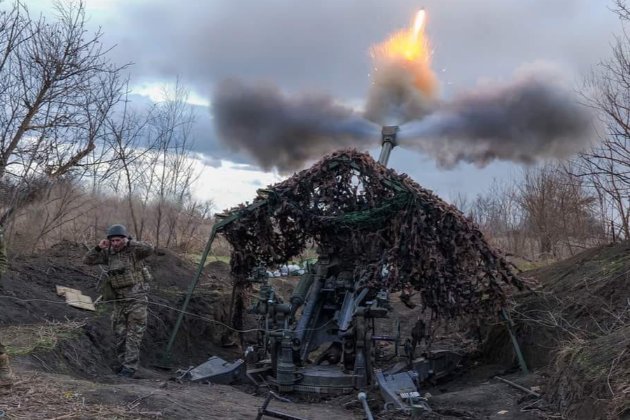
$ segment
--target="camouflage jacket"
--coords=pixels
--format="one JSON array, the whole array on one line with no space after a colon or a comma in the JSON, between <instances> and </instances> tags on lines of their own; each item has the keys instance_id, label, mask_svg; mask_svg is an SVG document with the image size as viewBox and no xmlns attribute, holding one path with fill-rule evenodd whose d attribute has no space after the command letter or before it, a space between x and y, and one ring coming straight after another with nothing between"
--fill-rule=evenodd
<instances>
[{"instance_id":1,"label":"camouflage jacket","mask_svg":"<svg viewBox=\"0 0 630 420\"><path fill-rule=\"evenodd\" d=\"M8 262L6 253L6 249L3 232L0 229L0 278L4 272L5 273L8 267Z\"/></svg>"},{"instance_id":2,"label":"camouflage jacket","mask_svg":"<svg viewBox=\"0 0 630 420\"><path fill-rule=\"evenodd\" d=\"M142 297L147 295L149 287L147 282L148 273L142 261L153 253L153 246L145 242L137 241L130 241L121 251L115 252L112 248L106 249L100 249L98 246L89 251L84 257L83 262L89 265L104 265L107 273L107 281L105 286L112 289L114 296L107 296L117 298Z\"/></svg>"}]
</instances>

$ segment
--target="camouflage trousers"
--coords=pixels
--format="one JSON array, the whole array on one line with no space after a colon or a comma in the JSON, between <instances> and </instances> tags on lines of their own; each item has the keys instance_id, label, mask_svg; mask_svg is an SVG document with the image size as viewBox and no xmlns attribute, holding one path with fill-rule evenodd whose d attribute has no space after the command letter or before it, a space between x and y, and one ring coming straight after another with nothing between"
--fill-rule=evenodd
<instances>
[{"instance_id":1,"label":"camouflage trousers","mask_svg":"<svg viewBox=\"0 0 630 420\"><path fill-rule=\"evenodd\" d=\"M113 329L118 362L124 367L131 369L136 370L138 366L139 357L141 342L147 326L147 307L148 301L146 296L127 301L117 302L116 301L112 318Z\"/></svg>"}]
</instances>

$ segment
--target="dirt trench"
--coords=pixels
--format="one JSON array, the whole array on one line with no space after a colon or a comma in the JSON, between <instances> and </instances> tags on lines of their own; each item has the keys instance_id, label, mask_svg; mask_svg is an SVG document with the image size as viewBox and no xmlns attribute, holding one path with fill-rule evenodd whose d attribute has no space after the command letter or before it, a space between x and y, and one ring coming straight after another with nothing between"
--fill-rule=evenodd
<instances>
[{"instance_id":1,"label":"dirt trench","mask_svg":"<svg viewBox=\"0 0 630 420\"><path fill-rule=\"evenodd\" d=\"M184 383L176 380L177 370L200 364L213 354L232 361L242 356L241 348L233 345L234 337L222 324L228 323L231 286L227 265L218 261L207 266L200 284L192 299L174 347L169 366L164 366L163 352L176 320L189 283L196 269L190 262L170 253L151 257L149 262L155 278L150 295L150 313L148 329L142 346L141 363L137 379L127 380L116 377L109 307L98 304L96 313L69 307L55 292L55 285L77 288L94 298L98 297L99 269L85 266L80 262L86 247L65 241L40 255L13 259L0 294L0 336L11 352L17 381L12 393L0 397L0 408L8 418L93 418L254 419L267 393L263 390L257 392L247 384L232 386ZM493 375L500 374L529 385L538 384L541 378L514 373L512 360L502 367L485 365L473 358L468 361L466 373L447 382L424 388L434 412L424 418L457 419L524 419L542 418L537 407L522 411L530 402L524 400L521 392L493 379ZM365 418L355 394L331 398L306 398L294 395L287 396L295 403L272 402L271 407L302 418L336 420ZM407 336L414 320L420 315L420 308L409 309L394 295L394 312L400 318L402 334ZM370 404L377 419L403 418L400 413L381 414L383 401L375 390L370 393ZM287 296L291 292L295 278L274 279L274 284ZM461 337L445 330L441 345L454 346Z\"/></svg>"},{"instance_id":2,"label":"dirt trench","mask_svg":"<svg viewBox=\"0 0 630 420\"><path fill-rule=\"evenodd\" d=\"M191 299L169 360L164 359L164 352L184 300L186 291L197 267L188 261L168 252L153 256L148 261L155 279L151 286L148 327L142 344L140 365L136 379L128 380L117 377L114 373L117 367L110 324L111 309L107 304L97 305L96 313L67 306L63 298L56 295L55 286L59 285L78 289L95 300L99 294L100 268L82 265L81 259L86 251L84 246L64 241L38 256L12 258L9 272L4 276L0 296L0 337L11 355L16 381L12 392L0 396L0 414L9 418L110 418L235 419L254 418L265 395L253 395L245 385L241 389L229 386L185 383L176 380L177 370L199 365L214 354L231 361L241 357L241 350L234 345L234 337L227 328L231 295L231 281L227 264L218 261L208 264L199 285ZM322 402L314 413L310 404L291 404L290 412L308 418L334 419L353 418L347 410ZM280 410L285 403L276 401L270 404Z\"/></svg>"}]
</instances>

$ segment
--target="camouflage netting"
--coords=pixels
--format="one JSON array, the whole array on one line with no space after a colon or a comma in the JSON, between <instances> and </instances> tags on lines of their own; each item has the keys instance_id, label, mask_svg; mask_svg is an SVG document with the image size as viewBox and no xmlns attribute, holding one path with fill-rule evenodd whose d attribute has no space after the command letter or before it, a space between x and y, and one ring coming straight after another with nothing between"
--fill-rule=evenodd
<instances>
[{"instance_id":1,"label":"camouflage netting","mask_svg":"<svg viewBox=\"0 0 630 420\"><path fill-rule=\"evenodd\" d=\"M409 284L420 292L422 304L432 310L436 317L449 318L464 315L495 315L507 300L501 284L522 287L522 283L513 273L504 259L488 245L478 228L459 211L416 183L404 174L399 174L374 161L369 155L352 150L344 150L329 155L308 169L260 192L252 204L231 209L226 215L239 217L221 230L232 246L231 267L234 278L243 280L258 265L272 266L286 262L301 254L309 243L322 244L354 259L355 275L367 278L370 285L395 290Z\"/></svg>"}]
</instances>

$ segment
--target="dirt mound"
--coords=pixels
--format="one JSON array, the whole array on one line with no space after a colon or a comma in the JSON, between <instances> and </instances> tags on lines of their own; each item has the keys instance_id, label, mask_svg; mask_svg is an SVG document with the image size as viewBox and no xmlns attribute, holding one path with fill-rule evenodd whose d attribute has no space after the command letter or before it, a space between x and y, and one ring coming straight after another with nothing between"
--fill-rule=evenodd
<instances>
[{"instance_id":1,"label":"dirt mound","mask_svg":"<svg viewBox=\"0 0 630 420\"><path fill-rule=\"evenodd\" d=\"M214 262L207 263L205 267L206 272L208 272L211 279L215 280L215 283L221 284L225 287L232 287L232 282L229 264L221 261L212 261Z\"/></svg>"},{"instance_id":2,"label":"dirt mound","mask_svg":"<svg viewBox=\"0 0 630 420\"><path fill-rule=\"evenodd\" d=\"M150 313L148 329L143 345L138 379L126 381L113 375L113 348L108 305L98 305L95 314L70 307L55 292L55 284L78 288L94 298L98 293L100 268L83 266L81 262L86 247L71 243L62 243L39 255L13 259L0 296L0 336L13 354L13 366L18 375L16 386L9 399L0 399L0 409L11 417L66 418L254 418L266 394L251 395L236 387L167 381L175 373L153 368L162 362L161 357L185 297L189 281L198 267L172 254L152 256L151 264L155 279L150 296ZM220 346L230 331L221 324L227 323L231 290L227 264L215 262L206 267L201 283L193 295L173 350L174 367L184 368L198 364L214 353L230 361L240 355L239 348ZM479 390L479 380L473 379L474 394L466 391L468 380L462 380L459 387L449 391L442 386L427 391L436 396L435 405L444 419L469 418L497 418L490 415L500 409L512 410L503 419L527 419L519 413L518 394L501 384ZM353 393L340 399L291 403L271 402L272 408L306 418L339 419L365 417ZM272 279L284 296L288 296L297 282L297 278ZM418 316L421 308L409 309L396 299L393 305L401 319ZM376 414L384 405L375 393L370 399ZM480 407L481 400L492 401L491 405ZM484 383L489 374L483 374Z\"/></svg>"},{"instance_id":3,"label":"dirt mound","mask_svg":"<svg viewBox=\"0 0 630 420\"><path fill-rule=\"evenodd\" d=\"M55 285L61 285L79 289L92 298L96 298L98 294L97 285L99 281L99 273L95 270L82 264L81 260L85 249L76 244L66 243L52 248L48 252L28 257L24 256L11 259L9 270L2 278L2 311L0 311L0 325L7 325L26 324L57 320L62 321L67 319L78 320L85 318L86 312L66 305L64 300L56 295Z\"/></svg>"},{"instance_id":4,"label":"dirt mound","mask_svg":"<svg viewBox=\"0 0 630 420\"><path fill-rule=\"evenodd\" d=\"M543 294L546 309L556 308L562 310L562 319L557 322L567 329L567 333L582 333L590 336L610 331L630 321L630 313L627 299L630 294L630 242L604 246L586 251L574 257L547 267L532 271L525 274L541 283L539 292L522 302L536 301Z\"/></svg>"},{"instance_id":5,"label":"dirt mound","mask_svg":"<svg viewBox=\"0 0 630 420\"><path fill-rule=\"evenodd\" d=\"M522 274L540 284L536 290L516 296L512 315L523 352L530 367L543 367L549 376L548 398L566 417L580 419L619 418L630 413L630 334L630 241L622 243L594 248L561 262ZM496 360L503 358L503 362L514 362L510 341L504 329L495 329L491 335L486 348L488 356Z\"/></svg>"},{"instance_id":6,"label":"dirt mound","mask_svg":"<svg viewBox=\"0 0 630 420\"><path fill-rule=\"evenodd\" d=\"M103 280L103 270L99 267L83 265L82 258L87 250L84 245L65 241L37 255L11 258L9 271L3 276L0 294L0 337L9 329L19 328L17 342L7 337L10 352L20 355L21 363L38 365L48 372L72 373L81 377L94 377L112 372L114 351L110 321L111 304L99 304L95 313L68 306L63 298L57 296L55 286L60 285L78 289L95 300L100 294L100 285ZM192 298L173 349L172 363L179 368L201 363L214 354L234 359L236 349L225 349L220 344L228 332L222 324L227 324L231 289L227 263L215 262L205 268L200 284ZM147 259L155 280L151 285L148 328L143 343L141 363L146 366L161 364L164 350L179 314L187 289L197 270L196 266L168 251ZM38 341L27 353L18 351L20 336L32 335L32 329L50 331L50 325L69 324L78 325L70 338L65 334L48 336L46 341ZM40 343L55 342L53 348Z\"/></svg>"},{"instance_id":7,"label":"dirt mound","mask_svg":"<svg viewBox=\"0 0 630 420\"><path fill-rule=\"evenodd\" d=\"M561 348L551 369L550 383L551 399L557 403L562 412L569 418L582 418L587 419L605 418L612 419L627 418L630 413L630 324L592 340L573 340Z\"/></svg>"},{"instance_id":8,"label":"dirt mound","mask_svg":"<svg viewBox=\"0 0 630 420\"><path fill-rule=\"evenodd\" d=\"M195 275L198 269L198 265L191 262L168 250L163 251L161 249L159 255L155 255L150 257L146 260L149 265L159 287L175 287L183 290L187 290ZM210 289L220 289L231 290L231 281L229 265L221 261L216 261L206 264L199 283Z\"/></svg>"}]
</instances>

